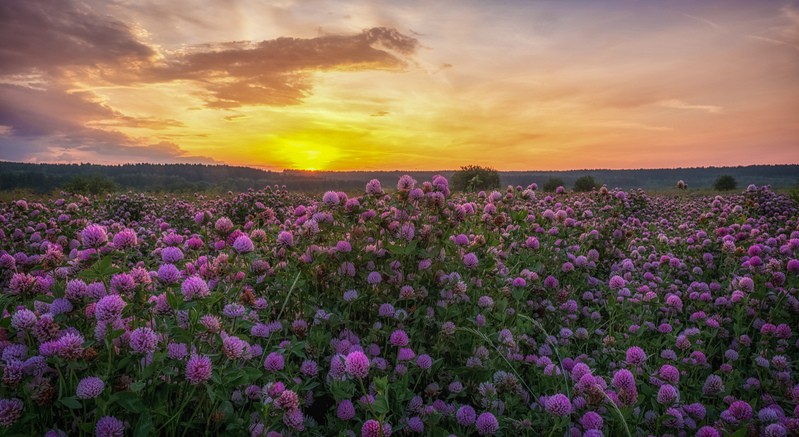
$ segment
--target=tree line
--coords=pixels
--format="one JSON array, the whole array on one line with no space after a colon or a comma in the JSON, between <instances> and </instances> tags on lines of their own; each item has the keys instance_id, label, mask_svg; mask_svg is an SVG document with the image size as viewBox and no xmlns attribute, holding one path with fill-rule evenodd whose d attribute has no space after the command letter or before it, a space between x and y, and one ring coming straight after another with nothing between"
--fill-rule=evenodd
<instances>
[{"instance_id":1,"label":"tree line","mask_svg":"<svg viewBox=\"0 0 799 437\"><path fill-rule=\"evenodd\" d=\"M23 190L45 193L61 190L94 194L113 191L188 192L217 191L239 191L276 185L297 191L316 192L328 190L360 192L369 179L379 179L385 188L393 187L401 175L407 173L419 181L430 180L438 173L450 179L453 189L461 191L503 187L509 185L525 187L535 182L546 191L560 186L579 191L589 191L602 185L621 188L668 189L674 187L676 181L683 180L693 189L712 188L721 176L730 176L738 186L751 184L768 185L777 188L791 188L799 186L799 165L788 165L670 169L543 171L519 171L505 172L477 165L465 166L458 170L434 171L353 171L343 172L288 170L282 172L224 165L184 164L134 164L112 165L82 164L43 164L0 162L0 191Z\"/></svg>"}]
</instances>

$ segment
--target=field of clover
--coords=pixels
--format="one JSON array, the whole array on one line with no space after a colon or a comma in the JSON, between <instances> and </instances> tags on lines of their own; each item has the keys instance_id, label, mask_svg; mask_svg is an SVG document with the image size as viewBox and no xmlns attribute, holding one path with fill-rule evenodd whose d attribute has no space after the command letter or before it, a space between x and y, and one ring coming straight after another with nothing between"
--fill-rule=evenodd
<instances>
[{"instance_id":1,"label":"field of clover","mask_svg":"<svg viewBox=\"0 0 799 437\"><path fill-rule=\"evenodd\" d=\"M540 193L535 185L477 194L452 194L443 176L421 184L406 175L387 191L374 179L357 198L331 191L317 198L274 187L221 196L156 196L129 193L96 198L74 196L0 203L0 434L32 436L280 435L586 436L799 436L799 213L789 197L755 185L732 195L652 194L603 189L588 193Z\"/></svg>"}]
</instances>

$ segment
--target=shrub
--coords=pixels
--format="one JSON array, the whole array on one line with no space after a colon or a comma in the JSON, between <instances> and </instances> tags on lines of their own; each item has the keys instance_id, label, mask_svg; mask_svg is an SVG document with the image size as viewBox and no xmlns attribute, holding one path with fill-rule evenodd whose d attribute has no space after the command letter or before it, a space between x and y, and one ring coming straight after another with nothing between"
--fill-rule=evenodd
<instances>
[{"instance_id":1,"label":"shrub","mask_svg":"<svg viewBox=\"0 0 799 437\"><path fill-rule=\"evenodd\" d=\"M473 165L464 166L453 174L451 183L454 190L463 191L473 191L497 188L500 186L500 182L499 173L494 169L490 167L485 167Z\"/></svg>"},{"instance_id":2,"label":"shrub","mask_svg":"<svg viewBox=\"0 0 799 437\"><path fill-rule=\"evenodd\" d=\"M601 185L595 181L593 177L589 175L583 176L577 179L574 184L574 191L579 192L589 192L596 188L599 188Z\"/></svg>"},{"instance_id":3,"label":"shrub","mask_svg":"<svg viewBox=\"0 0 799 437\"><path fill-rule=\"evenodd\" d=\"M559 187L565 185L562 179L555 177L550 177L543 185L543 190L547 192L554 192Z\"/></svg>"},{"instance_id":4,"label":"shrub","mask_svg":"<svg viewBox=\"0 0 799 437\"><path fill-rule=\"evenodd\" d=\"M714 189L721 191L728 191L733 190L737 188L737 182L733 176L729 175L720 175L716 180L714 184Z\"/></svg>"}]
</instances>

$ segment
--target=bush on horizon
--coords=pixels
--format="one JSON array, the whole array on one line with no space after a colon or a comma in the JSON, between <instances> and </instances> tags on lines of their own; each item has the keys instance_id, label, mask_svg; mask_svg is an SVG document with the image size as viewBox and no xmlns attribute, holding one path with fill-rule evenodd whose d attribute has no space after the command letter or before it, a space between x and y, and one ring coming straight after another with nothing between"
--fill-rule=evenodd
<instances>
[{"instance_id":1,"label":"bush on horizon","mask_svg":"<svg viewBox=\"0 0 799 437\"><path fill-rule=\"evenodd\" d=\"M494 168L475 165L462 166L459 170L454 172L450 182L454 190L464 192L469 192L485 190L497 188L500 186L500 179L498 171Z\"/></svg>"},{"instance_id":2,"label":"bush on horizon","mask_svg":"<svg viewBox=\"0 0 799 437\"><path fill-rule=\"evenodd\" d=\"M715 182L713 186L715 190L722 191L729 191L737 189L737 181L733 176L724 174L718 177Z\"/></svg>"}]
</instances>

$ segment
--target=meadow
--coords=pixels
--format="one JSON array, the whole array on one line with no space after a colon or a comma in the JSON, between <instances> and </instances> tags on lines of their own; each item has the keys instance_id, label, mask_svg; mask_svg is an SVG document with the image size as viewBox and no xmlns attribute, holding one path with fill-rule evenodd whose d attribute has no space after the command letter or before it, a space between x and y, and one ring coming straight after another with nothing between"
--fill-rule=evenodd
<instances>
[{"instance_id":1,"label":"meadow","mask_svg":"<svg viewBox=\"0 0 799 437\"><path fill-rule=\"evenodd\" d=\"M373 179L358 197L331 190L320 196L293 193L277 186L220 196L157 196L133 193L91 197L63 193L56 197L0 202L0 434L61 436L232 435L271 436L503 435L636 436L783 436L799 434L799 237L799 211L790 197L761 186L722 196L599 189L589 193L541 193L535 184L472 194L452 193L444 176L421 182L404 175L390 190Z\"/></svg>"}]
</instances>

